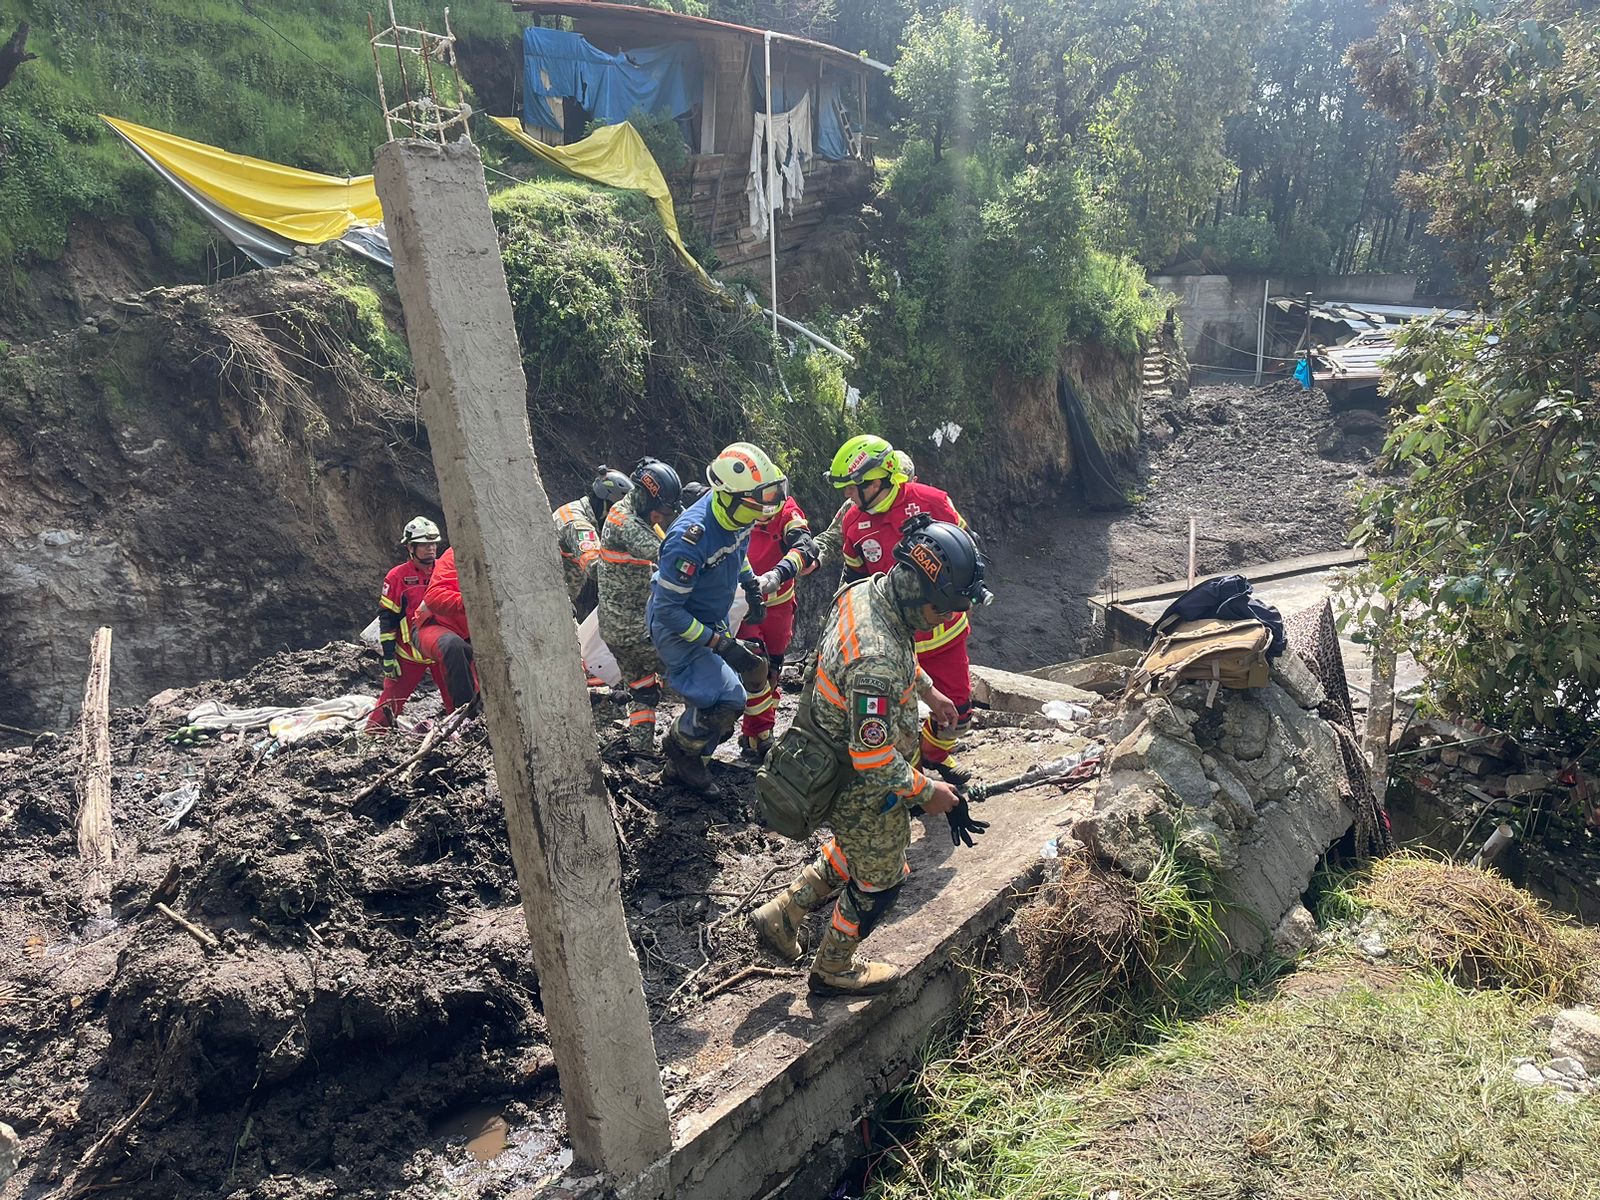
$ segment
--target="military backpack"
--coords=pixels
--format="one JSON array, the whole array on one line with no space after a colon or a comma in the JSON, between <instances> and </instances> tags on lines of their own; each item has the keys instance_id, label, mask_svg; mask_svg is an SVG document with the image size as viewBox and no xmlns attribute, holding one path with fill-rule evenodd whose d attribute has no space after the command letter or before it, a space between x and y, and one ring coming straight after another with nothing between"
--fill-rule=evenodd
<instances>
[{"instance_id":1,"label":"military backpack","mask_svg":"<svg viewBox=\"0 0 1600 1200\"><path fill-rule=\"evenodd\" d=\"M838 748L827 739L815 723L812 709L817 661L813 653L804 684L802 697L790 726L770 750L756 777L756 814L768 828L794 840L806 840L831 814L838 795L849 779L849 769Z\"/></svg>"}]
</instances>

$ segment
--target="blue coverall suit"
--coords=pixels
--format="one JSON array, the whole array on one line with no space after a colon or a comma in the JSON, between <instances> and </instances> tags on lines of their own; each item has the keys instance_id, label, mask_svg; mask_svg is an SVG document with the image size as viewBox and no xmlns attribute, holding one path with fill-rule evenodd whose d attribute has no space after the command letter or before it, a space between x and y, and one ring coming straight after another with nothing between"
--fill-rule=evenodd
<instances>
[{"instance_id":1,"label":"blue coverall suit","mask_svg":"<svg viewBox=\"0 0 1600 1200\"><path fill-rule=\"evenodd\" d=\"M747 696L739 675L707 646L714 635L733 636L726 622L737 587L756 587L756 578L745 557L752 527L730 529L712 508L716 493L710 492L689 506L671 525L661 546L646 613L650 636L666 669L666 682L688 702L677 726L681 741L706 755L731 733L744 710Z\"/></svg>"}]
</instances>

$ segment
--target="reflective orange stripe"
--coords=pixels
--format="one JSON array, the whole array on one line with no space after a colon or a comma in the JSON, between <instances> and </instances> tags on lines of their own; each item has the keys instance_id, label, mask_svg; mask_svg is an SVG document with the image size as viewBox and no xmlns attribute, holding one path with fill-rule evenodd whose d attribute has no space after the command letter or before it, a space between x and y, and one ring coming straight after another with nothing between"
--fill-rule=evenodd
<instances>
[{"instance_id":1,"label":"reflective orange stripe","mask_svg":"<svg viewBox=\"0 0 1600 1200\"><path fill-rule=\"evenodd\" d=\"M602 553L598 547L584 549L579 555L577 559L578 564L586 568L592 564L601 557Z\"/></svg>"},{"instance_id":2,"label":"reflective orange stripe","mask_svg":"<svg viewBox=\"0 0 1600 1200\"><path fill-rule=\"evenodd\" d=\"M836 839L830 839L822 848L821 852L828 862L830 866L841 879L849 879L848 865L844 855L838 844Z\"/></svg>"},{"instance_id":3,"label":"reflective orange stripe","mask_svg":"<svg viewBox=\"0 0 1600 1200\"><path fill-rule=\"evenodd\" d=\"M885 747L877 750L869 751L850 750L850 757L857 769L870 769L889 764L893 760L895 751L893 747Z\"/></svg>"},{"instance_id":4,"label":"reflective orange stripe","mask_svg":"<svg viewBox=\"0 0 1600 1200\"><path fill-rule=\"evenodd\" d=\"M613 550L602 547L598 553L601 560L611 565L636 565L654 568L657 564L654 560L644 559L631 556L621 551Z\"/></svg>"},{"instance_id":5,"label":"reflective orange stripe","mask_svg":"<svg viewBox=\"0 0 1600 1200\"><path fill-rule=\"evenodd\" d=\"M912 767L912 782L910 788L897 790L895 794L904 798L910 798L920 795L927 786L927 778L918 768Z\"/></svg>"},{"instance_id":6,"label":"reflective orange stripe","mask_svg":"<svg viewBox=\"0 0 1600 1200\"><path fill-rule=\"evenodd\" d=\"M816 673L815 680L816 691L828 702L841 709L848 707L844 699L829 677L819 668Z\"/></svg>"},{"instance_id":7,"label":"reflective orange stripe","mask_svg":"<svg viewBox=\"0 0 1600 1200\"><path fill-rule=\"evenodd\" d=\"M853 605L853 592L847 591L843 599L838 620L838 630L841 654L845 662L849 662L860 656L860 648L857 633L857 623Z\"/></svg>"},{"instance_id":8,"label":"reflective orange stripe","mask_svg":"<svg viewBox=\"0 0 1600 1200\"><path fill-rule=\"evenodd\" d=\"M655 685L659 683L659 676L655 673L650 673L626 684L629 689L638 688Z\"/></svg>"},{"instance_id":9,"label":"reflective orange stripe","mask_svg":"<svg viewBox=\"0 0 1600 1200\"><path fill-rule=\"evenodd\" d=\"M641 709L633 712L629 715L628 724L632 726L655 723L657 716L657 709Z\"/></svg>"},{"instance_id":10,"label":"reflective orange stripe","mask_svg":"<svg viewBox=\"0 0 1600 1200\"><path fill-rule=\"evenodd\" d=\"M848 937L859 937L859 925L846 919L842 912L842 901L836 903L831 922L834 928Z\"/></svg>"},{"instance_id":11,"label":"reflective orange stripe","mask_svg":"<svg viewBox=\"0 0 1600 1200\"><path fill-rule=\"evenodd\" d=\"M963 613L953 622L939 626L925 635L919 634L915 647L917 654L924 654L947 645L969 629L968 615Z\"/></svg>"}]
</instances>

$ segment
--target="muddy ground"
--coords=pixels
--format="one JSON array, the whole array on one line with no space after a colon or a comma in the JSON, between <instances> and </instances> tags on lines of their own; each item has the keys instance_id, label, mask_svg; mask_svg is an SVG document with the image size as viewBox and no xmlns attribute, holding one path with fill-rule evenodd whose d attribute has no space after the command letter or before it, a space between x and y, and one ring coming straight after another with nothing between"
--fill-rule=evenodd
<instances>
[{"instance_id":1,"label":"muddy ground","mask_svg":"<svg viewBox=\"0 0 1600 1200\"><path fill-rule=\"evenodd\" d=\"M1180 579L1187 571L1188 517L1199 516L1198 557L1201 576L1344 546L1354 516L1351 485L1368 474L1382 439L1383 417L1363 410L1334 415L1322 391L1307 393L1290 380L1257 388L1241 385L1199 386L1183 400L1165 399L1145 413L1145 443L1122 477L1133 505L1123 512L1091 513L1071 494L1049 498L1028 522L986 538L996 601L973 619L972 660L1012 670L1029 670L1095 652L1087 599L1095 594Z\"/></svg>"},{"instance_id":2,"label":"muddy ground","mask_svg":"<svg viewBox=\"0 0 1600 1200\"><path fill-rule=\"evenodd\" d=\"M201 698L255 706L377 690L380 681L372 652L339 644L271 657L242 680L192 687L159 704L116 710L111 721L117 849L109 914L85 907L76 844L78 750L71 736L0 756L0 1116L23 1137L24 1168L0 1193L12 1197L115 1195L140 1200L211 1195L261 1200L338 1196L496 1195L564 1166L563 1123L491 760L481 721L423 762L412 780L355 797L385 767L415 753L417 735L337 736L263 756L258 734L181 748L165 738ZM659 759L628 757L618 744L621 712L602 689L594 693L597 733L623 839L624 901L661 1054L672 1059L677 1020L691 1016L703 993L759 958L741 912L778 888L809 851L748 821L752 774L736 761L713 764L725 796L709 802L659 782ZM680 1116L713 1101L688 1072L666 1068L668 1102ZM155 798L193 781L200 801L169 834ZM491 1172L477 1170L468 1143L499 1150L510 1122L510 1146ZM154 907L157 900L221 942L210 949ZM977 736L988 741L1041 737L1002 724ZM406 715L440 715L430 687Z\"/></svg>"}]
</instances>

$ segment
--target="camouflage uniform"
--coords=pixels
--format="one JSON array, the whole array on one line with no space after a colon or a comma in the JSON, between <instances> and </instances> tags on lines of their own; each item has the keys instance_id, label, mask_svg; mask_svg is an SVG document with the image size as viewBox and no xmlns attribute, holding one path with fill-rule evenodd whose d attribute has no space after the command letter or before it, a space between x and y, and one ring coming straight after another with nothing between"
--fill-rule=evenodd
<instances>
[{"instance_id":1,"label":"camouflage uniform","mask_svg":"<svg viewBox=\"0 0 1600 1200\"><path fill-rule=\"evenodd\" d=\"M556 508L552 513L567 588L576 613L582 618L593 605L592 601L584 602L583 594L591 581L594 566L599 559L600 541L593 497L585 496Z\"/></svg>"},{"instance_id":2,"label":"camouflage uniform","mask_svg":"<svg viewBox=\"0 0 1600 1200\"><path fill-rule=\"evenodd\" d=\"M661 537L644 516L638 515L628 497L613 506L604 523L597 566L599 632L616 660L629 694L629 742L636 750L653 748L661 686L661 665L647 628L645 613L651 590L651 578L657 564Z\"/></svg>"},{"instance_id":3,"label":"camouflage uniform","mask_svg":"<svg viewBox=\"0 0 1600 1200\"><path fill-rule=\"evenodd\" d=\"M797 918L837 895L829 929L813 967L813 978L849 973L855 947L887 913L909 869L905 856L910 839L910 806L931 796L932 784L915 765L921 732L916 698L931 682L917 666L912 630L902 617L892 589L918 586L902 573L856 582L840 592L819 647L811 707L817 729L842 752L855 774L838 796L829 822L835 835L781 896L758 910L753 919L766 942L790 958L798 957Z\"/></svg>"}]
</instances>

